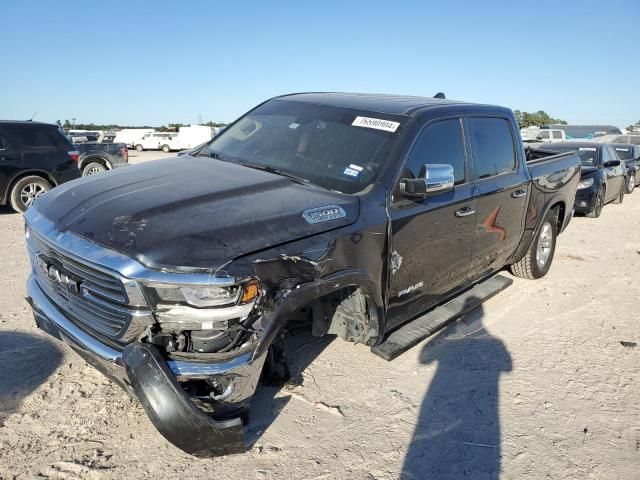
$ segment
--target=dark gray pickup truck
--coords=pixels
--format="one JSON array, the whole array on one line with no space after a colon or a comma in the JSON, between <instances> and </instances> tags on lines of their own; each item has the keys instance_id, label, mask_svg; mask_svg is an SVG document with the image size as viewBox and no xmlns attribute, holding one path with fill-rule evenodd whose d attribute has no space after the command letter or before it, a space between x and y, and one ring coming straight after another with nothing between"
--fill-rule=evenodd
<instances>
[{"instance_id":1,"label":"dark gray pickup truck","mask_svg":"<svg viewBox=\"0 0 640 480\"><path fill-rule=\"evenodd\" d=\"M574 153L554 154L523 148L512 111L505 108L429 98L378 95L309 93L276 97L251 110L195 154L147 163L62 185L41 198L25 215L27 243L32 269L27 290L38 327L62 340L138 399L159 431L176 446L199 457L243 451L243 426L248 420L248 406L262 373L286 378L283 332L296 321L318 335L330 334L380 350L390 336L421 318L426 312L508 268L517 276L535 279L548 273L559 235L569 223L580 173L580 160Z\"/></svg>"},{"instance_id":2,"label":"dark gray pickup truck","mask_svg":"<svg viewBox=\"0 0 640 480\"><path fill-rule=\"evenodd\" d=\"M79 153L78 165L84 177L128 165L128 151L125 143L110 143L87 142L83 143L77 143L73 145Z\"/></svg>"}]
</instances>

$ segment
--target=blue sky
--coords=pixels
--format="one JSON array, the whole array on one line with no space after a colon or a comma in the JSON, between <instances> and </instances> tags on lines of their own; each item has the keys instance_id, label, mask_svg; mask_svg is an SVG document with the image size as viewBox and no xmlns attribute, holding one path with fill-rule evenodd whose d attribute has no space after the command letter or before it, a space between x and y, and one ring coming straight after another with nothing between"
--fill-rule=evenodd
<instances>
[{"instance_id":1,"label":"blue sky","mask_svg":"<svg viewBox=\"0 0 640 480\"><path fill-rule=\"evenodd\" d=\"M121 2L0 0L0 56L3 66L0 76L0 118L25 119L37 112L36 120L51 121L76 118L78 122L161 125L168 122L231 121L259 102L274 95L298 91L347 91L431 95L443 90L449 98L497 104L528 111L542 110L573 123L606 123L623 127L640 119L640 0L511 2L507 1L396 1L236 2L188 1Z\"/></svg>"}]
</instances>

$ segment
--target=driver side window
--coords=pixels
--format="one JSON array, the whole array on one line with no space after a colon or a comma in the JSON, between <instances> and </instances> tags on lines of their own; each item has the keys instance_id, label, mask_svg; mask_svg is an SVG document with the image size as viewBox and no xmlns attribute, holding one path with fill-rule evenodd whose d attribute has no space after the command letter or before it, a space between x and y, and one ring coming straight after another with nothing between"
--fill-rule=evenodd
<instances>
[{"instance_id":1,"label":"driver side window","mask_svg":"<svg viewBox=\"0 0 640 480\"><path fill-rule=\"evenodd\" d=\"M464 137L462 131L462 124L459 118L441 120L429 125L422 129L412 147L405 165L403 178L417 178L423 174L424 164L450 164L454 170L455 185L464 183L466 178Z\"/></svg>"}]
</instances>

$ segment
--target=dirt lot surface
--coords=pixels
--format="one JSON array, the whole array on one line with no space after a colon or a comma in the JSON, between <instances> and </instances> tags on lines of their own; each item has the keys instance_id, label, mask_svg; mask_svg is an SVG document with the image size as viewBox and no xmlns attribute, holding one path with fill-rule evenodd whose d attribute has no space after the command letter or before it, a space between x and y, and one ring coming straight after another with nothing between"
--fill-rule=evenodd
<instances>
[{"instance_id":1,"label":"dirt lot surface","mask_svg":"<svg viewBox=\"0 0 640 480\"><path fill-rule=\"evenodd\" d=\"M207 460L192 458L168 444L154 428L141 407L64 345L38 332L24 298L28 270L21 216L0 207L0 263L3 272L0 301L0 478L108 479L112 478L327 479L495 479L640 479L640 323L637 316L640 300L640 193L633 194L621 205L607 205L600 219L576 218L559 241L554 264L547 278L537 281L515 280L514 285L459 322L390 363L373 355L366 347L337 340L300 337L292 342L290 356L301 385L282 388L259 387L247 436L250 447L246 454ZM132 162L163 156L132 153Z\"/></svg>"}]
</instances>

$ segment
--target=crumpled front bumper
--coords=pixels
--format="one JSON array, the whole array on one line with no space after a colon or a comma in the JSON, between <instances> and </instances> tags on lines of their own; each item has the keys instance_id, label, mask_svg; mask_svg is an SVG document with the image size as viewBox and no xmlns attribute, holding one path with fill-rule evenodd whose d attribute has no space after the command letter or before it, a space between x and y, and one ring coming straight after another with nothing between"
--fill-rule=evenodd
<instances>
[{"instance_id":1,"label":"crumpled front bumper","mask_svg":"<svg viewBox=\"0 0 640 480\"><path fill-rule=\"evenodd\" d=\"M154 345L136 342L119 351L99 341L71 322L49 299L32 276L27 283L27 300L32 307L37 327L66 343L88 362L139 400L153 424L166 439L186 452L199 457L209 457L243 452L245 448L242 421L240 417L218 420L198 409L178 381L219 377L232 379L233 391L225 398L225 402L235 405L247 404L254 392L264 363L265 355L253 359L253 352L246 352L223 360L202 362L165 359Z\"/></svg>"}]
</instances>

